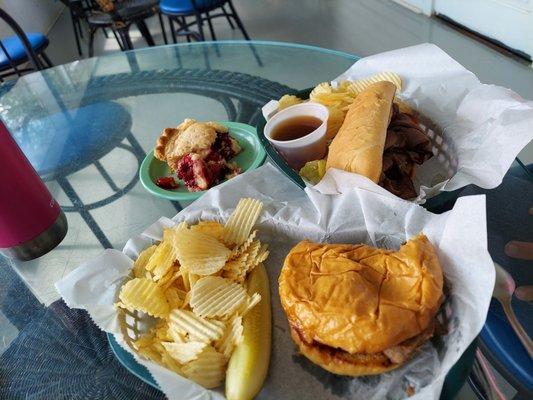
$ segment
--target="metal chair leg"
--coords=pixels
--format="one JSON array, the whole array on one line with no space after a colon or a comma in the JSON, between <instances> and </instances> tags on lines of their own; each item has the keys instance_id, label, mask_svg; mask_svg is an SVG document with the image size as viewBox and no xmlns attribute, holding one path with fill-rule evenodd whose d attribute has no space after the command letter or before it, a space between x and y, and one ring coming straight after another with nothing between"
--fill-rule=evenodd
<instances>
[{"instance_id":1,"label":"metal chair leg","mask_svg":"<svg viewBox=\"0 0 533 400\"><path fill-rule=\"evenodd\" d=\"M43 50L40 54L41 57L44 61L47 66L47 68L53 67L54 66L50 59L49 58Z\"/></svg>"},{"instance_id":2,"label":"metal chair leg","mask_svg":"<svg viewBox=\"0 0 533 400\"><path fill-rule=\"evenodd\" d=\"M124 51L125 49L123 44L116 32L113 28L111 28L114 36L119 46L121 51Z\"/></svg>"},{"instance_id":3,"label":"metal chair leg","mask_svg":"<svg viewBox=\"0 0 533 400\"><path fill-rule=\"evenodd\" d=\"M80 23L83 21L79 18L77 18L77 24L80 38L81 38L85 37L83 35L82 24Z\"/></svg>"},{"instance_id":4,"label":"metal chair leg","mask_svg":"<svg viewBox=\"0 0 533 400\"><path fill-rule=\"evenodd\" d=\"M181 17L181 25L184 26L185 26L185 30L189 30L189 28L187 28L187 21L185 21L185 17ZM187 35L187 43L191 43L191 35Z\"/></svg>"},{"instance_id":5,"label":"metal chair leg","mask_svg":"<svg viewBox=\"0 0 533 400\"><path fill-rule=\"evenodd\" d=\"M213 42L217 40L216 37L212 23L212 21L208 11L206 11L206 19L207 19L210 32Z\"/></svg>"},{"instance_id":6,"label":"metal chair leg","mask_svg":"<svg viewBox=\"0 0 533 400\"><path fill-rule=\"evenodd\" d=\"M145 21L143 20L139 20L135 22L141 34L149 46L151 47L155 46L155 43L147 26Z\"/></svg>"},{"instance_id":7,"label":"metal chair leg","mask_svg":"<svg viewBox=\"0 0 533 400\"><path fill-rule=\"evenodd\" d=\"M119 30L118 31L120 37L121 37L124 47L125 50L133 50L133 46L130 35L129 34L129 27L126 27Z\"/></svg>"},{"instance_id":8,"label":"metal chair leg","mask_svg":"<svg viewBox=\"0 0 533 400\"><path fill-rule=\"evenodd\" d=\"M226 10L224 5L221 6L222 11L226 18L232 30L236 29L232 21L231 20L230 16Z\"/></svg>"},{"instance_id":9,"label":"metal chair leg","mask_svg":"<svg viewBox=\"0 0 533 400\"><path fill-rule=\"evenodd\" d=\"M160 24L161 29L163 38L165 44L168 44L168 42L165 27L164 22L162 17L161 12L158 12L158 17Z\"/></svg>"},{"instance_id":10,"label":"metal chair leg","mask_svg":"<svg viewBox=\"0 0 533 400\"><path fill-rule=\"evenodd\" d=\"M201 41L205 41L205 36L203 30L203 23L201 15L198 13L196 13L196 20L199 32L198 33Z\"/></svg>"},{"instance_id":11,"label":"metal chair leg","mask_svg":"<svg viewBox=\"0 0 533 400\"><path fill-rule=\"evenodd\" d=\"M105 37L107 40L109 37L107 31L105 27L102 27L102 30Z\"/></svg>"},{"instance_id":12,"label":"metal chair leg","mask_svg":"<svg viewBox=\"0 0 533 400\"><path fill-rule=\"evenodd\" d=\"M175 44L177 43L177 38L173 20L172 17L168 16L169 23L172 37L174 45Z\"/></svg>"},{"instance_id":13,"label":"metal chair leg","mask_svg":"<svg viewBox=\"0 0 533 400\"><path fill-rule=\"evenodd\" d=\"M89 57L93 57L94 53L94 36L96 31L92 26L89 31L89 32L88 53Z\"/></svg>"},{"instance_id":14,"label":"metal chair leg","mask_svg":"<svg viewBox=\"0 0 533 400\"><path fill-rule=\"evenodd\" d=\"M80 43L80 39L78 31L77 22L76 23L77 20L74 14L71 9L71 11L70 13L73 26L74 33L77 49L80 56L82 56L82 52Z\"/></svg>"},{"instance_id":15,"label":"metal chair leg","mask_svg":"<svg viewBox=\"0 0 533 400\"><path fill-rule=\"evenodd\" d=\"M233 5L231 0L228 0L228 2L230 9L231 9L233 18L234 18L237 25L241 31L246 40L250 40L250 38L247 33L242 22L235 9Z\"/></svg>"}]
</instances>

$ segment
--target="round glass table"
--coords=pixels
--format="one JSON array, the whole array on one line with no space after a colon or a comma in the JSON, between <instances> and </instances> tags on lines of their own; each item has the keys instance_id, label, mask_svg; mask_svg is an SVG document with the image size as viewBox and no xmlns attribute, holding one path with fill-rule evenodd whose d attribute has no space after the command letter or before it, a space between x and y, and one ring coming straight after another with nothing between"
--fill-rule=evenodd
<instances>
[{"instance_id":1,"label":"round glass table","mask_svg":"<svg viewBox=\"0 0 533 400\"><path fill-rule=\"evenodd\" d=\"M260 115L260 107L271 99L330 80L343 72L359 58L354 55L313 47L283 43L255 42L219 42L186 44L155 47L82 60L28 75L0 86L0 117L66 213L69 227L66 237L58 247L41 258L28 262L17 262L0 257L0 398L127 398L131 399L164 398L160 392L132 375L116 361L104 333L98 330L83 311L69 309L59 298L53 284L85 261L94 257L105 248L122 248L128 238L137 234L161 216L172 216L187 205L154 197L143 188L138 179L139 164L154 145L163 128L176 125L186 117L202 120L235 121L255 125ZM526 188L531 194L532 186L526 171L520 169L501 195L516 199L512 194L515 186L529 184ZM436 212L452 206L453 197L434 205ZM511 218L500 210L491 215L498 220ZM472 361L461 367L463 376L467 375ZM496 246L500 246L502 238L496 232ZM8 190L0 187L3 196L9 196ZM469 194L478 189L466 188ZM496 254L504 252L498 247Z\"/></svg>"}]
</instances>

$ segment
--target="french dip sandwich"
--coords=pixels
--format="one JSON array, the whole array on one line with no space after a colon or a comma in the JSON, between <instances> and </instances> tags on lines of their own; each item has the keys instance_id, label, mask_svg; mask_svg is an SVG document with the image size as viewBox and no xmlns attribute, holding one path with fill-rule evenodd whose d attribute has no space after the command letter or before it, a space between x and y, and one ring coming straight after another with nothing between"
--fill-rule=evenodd
<instances>
[{"instance_id":1,"label":"french dip sandwich","mask_svg":"<svg viewBox=\"0 0 533 400\"><path fill-rule=\"evenodd\" d=\"M416 197L417 193L412 182L415 172L414 164L421 164L433 156L431 143L429 138L419 126L415 113L404 104L395 100L396 85L387 81L381 81L371 85L359 94L349 108L343 123L337 134L330 145L327 158L326 169L335 168L359 174L365 176L394 194L405 199Z\"/></svg>"},{"instance_id":2,"label":"french dip sandwich","mask_svg":"<svg viewBox=\"0 0 533 400\"><path fill-rule=\"evenodd\" d=\"M288 319L292 337L302 354L314 363L335 374L353 376L379 374L399 367L412 357L420 346L433 336L435 325L435 317L443 300L443 273L435 250L425 235L421 234L407 241L397 252L363 245L337 244L319 244L303 241L296 245L286 257L279 279L279 292L282 305Z\"/></svg>"}]
</instances>

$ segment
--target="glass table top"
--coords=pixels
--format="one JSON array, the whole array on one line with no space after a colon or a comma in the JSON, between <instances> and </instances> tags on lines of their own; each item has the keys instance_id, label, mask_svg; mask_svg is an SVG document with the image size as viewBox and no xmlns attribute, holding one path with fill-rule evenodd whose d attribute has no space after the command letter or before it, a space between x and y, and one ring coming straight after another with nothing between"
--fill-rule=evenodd
<instances>
[{"instance_id":1,"label":"glass table top","mask_svg":"<svg viewBox=\"0 0 533 400\"><path fill-rule=\"evenodd\" d=\"M160 393L137 381L117 364L102 347L105 339L84 313L74 310L67 312L53 284L85 261L109 247L121 249L128 239L142 231L161 216L171 217L187 205L154 197L141 186L137 174L141 161L152 148L163 128L176 125L187 117L203 120L231 120L255 125L263 104L288 92L307 88L331 79L342 73L358 59L354 55L323 49L286 43L254 42L218 42L160 46L83 60L27 75L14 82L0 86L0 116L67 215L69 228L66 237L56 249L36 260L25 262L8 261L0 256L0 356L10 360L9 369L22 368L2 389L13 396L34 398L89 397L160 398ZM494 200L494 214L489 210L489 243L491 239L490 220L492 214L495 229L499 231L497 223L502 218L501 201L508 201L510 210L518 186L526 187L526 193L531 193L531 181L518 166L515 174L498 200ZM84 392L75 392L67 386L53 387L43 386L42 380L72 376L72 368L78 369ZM504 234L495 233L495 257L503 254ZM30 366L35 362L54 364L48 372ZM94 382L81 375L92 369L99 370ZM2 363L8 362L0 358L0 388L3 377ZM531 229L525 225L522 234L529 237ZM501 259L502 266L510 261Z\"/></svg>"},{"instance_id":2,"label":"glass table top","mask_svg":"<svg viewBox=\"0 0 533 400\"><path fill-rule=\"evenodd\" d=\"M47 305L59 298L53 284L81 263L97 254L104 247L122 248L127 239L139 232L162 215L173 216L184 204L176 204L153 197L139 183L137 173L141 161L152 148L163 128L176 125L187 117L203 120L230 120L254 125L261 105L294 89L302 89L339 75L357 60L355 56L337 52L287 44L249 43L218 43L157 47L83 60L25 76L12 87L0 89L0 116L67 215L69 227L67 236L58 248L35 261L15 264L16 269L39 300Z\"/></svg>"}]
</instances>

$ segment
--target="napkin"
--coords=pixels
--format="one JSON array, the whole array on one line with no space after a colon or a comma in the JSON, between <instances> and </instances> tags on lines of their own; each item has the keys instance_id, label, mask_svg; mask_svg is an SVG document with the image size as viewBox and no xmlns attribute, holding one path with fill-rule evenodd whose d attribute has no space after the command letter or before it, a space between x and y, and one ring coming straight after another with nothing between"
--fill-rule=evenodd
<instances>
[{"instance_id":1,"label":"napkin","mask_svg":"<svg viewBox=\"0 0 533 400\"><path fill-rule=\"evenodd\" d=\"M488 189L498 186L517 155L533 138L533 101L526 101L513 91L494 85L481 83L476 76L461 65L436 45L427 43L364 57L333 81L362 79L384 71L396 72L402 77L403 90L396 95L436 126L435 156L416 169L415 188L419 188L419 195L414 201L418 203L443 191L451 191L472 184ZM330 169L315 189L325 193L340 193L353 186L360 186L385 195L376 184L356 174L342 174ZM270 116L277 103L268 103L263 110L264 115Z\"/></svg>"},{"instance_id":2,"label":"napkin","mask_svg":"<svg viewBox=\"0 0 533 400\"><path fill-rule=\"evenodd\" d=\"M102 329L115 335L118 342L129 352L119 328L113 303L132 262L143 248L162 238L163 229L184 220L192 223L201 219L227 220L241 197L253 197L263 201L264 207L257 225L262 241L269 244L270 256L265 264L269 275L272 299L273 323L272 355L268 377L258 399L359 399L404 398L409 387L414 390L416 399L438 399L446 374L480 331L484 323L494 284L494 268L487 250L487 245L484 195L459 198L452 211L438 215L432 214L416 204L360 188L346 188L342 194L326 195L312 188L300 189L269 163L257 169L236 177L212 189L173 218L161 218L140 235L129 240L123 251L107 250L94 260L86 262L55 285L68 306L86 309L96 324ZM415 358L397 370L376 376L356 378L340 377L329 373L299 355L290 337L287 321L280 304L277 287L279 271L290 248L303 239L324 242L361 243L394 249L419 232L424 232L435 246L444 271L448 294L442 313L448 333L424 345ZM168 398L185 400L222 398L222 391L207 390L164 368L135 356L138 362L146 366Z\"/></svg>"}]
</instances>

